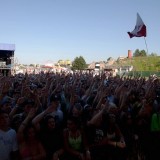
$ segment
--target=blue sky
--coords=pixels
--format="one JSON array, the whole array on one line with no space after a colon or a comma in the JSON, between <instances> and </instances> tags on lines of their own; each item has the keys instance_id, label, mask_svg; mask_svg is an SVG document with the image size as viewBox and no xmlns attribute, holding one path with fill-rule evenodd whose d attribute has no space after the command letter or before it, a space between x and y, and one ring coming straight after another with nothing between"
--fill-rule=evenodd
<instances>
[{"instance_id":1,"label":"blue sky","mask_svg":"<svg viewBox=\"0 0 160 160\"><path fill-rule=\"evenodd\" d=\"M1 4L0 11L0 43L4 43L15 44L16 48L15 52L15 56L20 63L27 64L36 63L43 64L49 61L54 63L61 59L66 60L68 59L72 61L76 56L83 56L87 63L91 63L93 61L97 61L106 60L110 57L117 58L120 56L127 56L129 50L135 51L137 48L146 50L145 42L143 37L139 38L133 37L135 38L130 39L127 33L135 28L137 11L147 27L147 35L146 40L149 53L155 53L160 54L160 0L82 0L0 0Z\"/></svg>"}]
</instances>

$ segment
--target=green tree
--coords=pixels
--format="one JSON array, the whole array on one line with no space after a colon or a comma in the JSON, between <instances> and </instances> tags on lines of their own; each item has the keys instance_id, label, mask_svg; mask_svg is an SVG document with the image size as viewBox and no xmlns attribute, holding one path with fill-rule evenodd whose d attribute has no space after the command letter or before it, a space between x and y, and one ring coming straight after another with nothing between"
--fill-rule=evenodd
<instances>
[{"instance_id":1,"label":"green tree","mask_svg":"<svg viewBox=\"0 0 160 160\"><path fill-rule=\"evenodd\" d=\"M152 53L148 56L151 56L156 57L157 55L157 53Z\"/></svg>"},{"instance_id":2,"label":"green tree","mask_svg":"<svg viewBox=\"0 0 160 160\"><path fill-rule=\"evenodd\" d=\"M147 56L147 54L145 50L142 50L136 49L134 53L133 54L134 57L141 57L139 56L143 57Z\"/></svg>"},{"instance_id":3,"label":"green tree","mask_svg":"<svg viewBox=\"0 0 160 160\"><path fill-rule=\"evenodd\" d=\"M113 60L113 59L114 58L110 57L106 60L108 61Z\"/></svg>"},{"instance_id":4,"label":"green tree","mask_svg":"<svg viewBox=\"0 0 160 160\"><path fill-rule=\"evenodd\" d=\"M28 66L32 67L35 67L35 64L31 64Z\"/></svg>"},{"instance_id":5,"label":"green tree","mask_svg":"<svg viewBox=\"0 0 160 160\"><path fill-rule=\"evenodd\" d=\"M86 69L87 65L85 59L81 56L77 57L76 57L72 63L72 69L75 70L81 70Z\"/></svg>"},{"instance_id":6,"label":"green tree","mask_svg":"<svg viewBox=\"0 0 160 160\"><path fill-rule=\"evenodd\" d=\"M134 57L138 57L140 52L139 49L136 49L134 53L133 54Z\"/></svg>"},{"instance_id":7,"label":"green tree","mask_svg":"<svg viewBox=\"0 0 160 160\"><path fill-rule=\"evenodd\" d=\"M147 54L145 50L141 50L140 52L140 56L144 57L148 55Z\"/></svg>"}]
</instances>

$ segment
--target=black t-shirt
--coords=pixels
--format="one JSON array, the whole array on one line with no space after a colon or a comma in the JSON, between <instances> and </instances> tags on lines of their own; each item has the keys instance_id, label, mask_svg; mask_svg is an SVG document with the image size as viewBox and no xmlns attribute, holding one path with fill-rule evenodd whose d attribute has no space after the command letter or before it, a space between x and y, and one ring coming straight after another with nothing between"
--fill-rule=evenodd
<instances>
[{"instance_id":1,"label":"black t-shirt","mask_svg":"<svg viewBox=\"0 0 160 160\"><path fill-rule=\"evenodd\" d=\"M90 145L94 144L98 144L105 136L106 138L107 130L107 129L105 125L102 125L98 127L94 126L89 126L86 128L87 138Z\"/></svg>"},{"instance_id":2,"label":"black t-shirt","mask_svg":"<svg viewBox=\"0 0 160 160\"><path fill-rule=\"evenodd\" d=\"M56 128L56 129L50 131L48 130L42 130L42 132L40 134L40 138L43 145L46 151L47 155L47 157L50 157L51 158L54 152L55 152L63 147L63 132L60 130Z\"/></svg>"}]
</instances>

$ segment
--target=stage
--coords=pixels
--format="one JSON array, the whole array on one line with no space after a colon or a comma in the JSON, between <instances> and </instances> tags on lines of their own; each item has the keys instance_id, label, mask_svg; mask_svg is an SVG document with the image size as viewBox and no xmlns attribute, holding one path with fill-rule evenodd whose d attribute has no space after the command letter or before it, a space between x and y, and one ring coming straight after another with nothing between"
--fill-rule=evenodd
<instances>
[{"instance_id":1,"label":"stage","mask_svg":"<svg viewBox=\"0 0 160 160\"><path fill-rule=\"evenodd\" d=\"M15 45L13 44L8 44L0 43L0 74L4 76L8 76L14 74L14 59Z\"/></svg>"}]
</instances>

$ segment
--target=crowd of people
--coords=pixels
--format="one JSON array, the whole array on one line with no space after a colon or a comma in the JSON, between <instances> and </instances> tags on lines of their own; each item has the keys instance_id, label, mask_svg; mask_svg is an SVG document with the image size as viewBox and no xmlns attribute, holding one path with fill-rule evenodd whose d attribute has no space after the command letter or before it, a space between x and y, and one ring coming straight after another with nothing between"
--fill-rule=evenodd
<instances>
[{"instance_id":1,"label":"crowd of people","mask_svg":"<svg viewBox=\"0 0 160 160\"><path fill-rule=\"evenodd\" d=\"M87 73L78 72L68 73L56 73L50 72L46 73L42 73L36 74L19 74L12 76L0 76L0 159L3 160L139 160L159 160L160 136L160 80L156 77L148 77L148 78L137 76L112 76L108 73L102 73L99 75L95 75L91 72Z\"/></svg>"}]
</instances>

